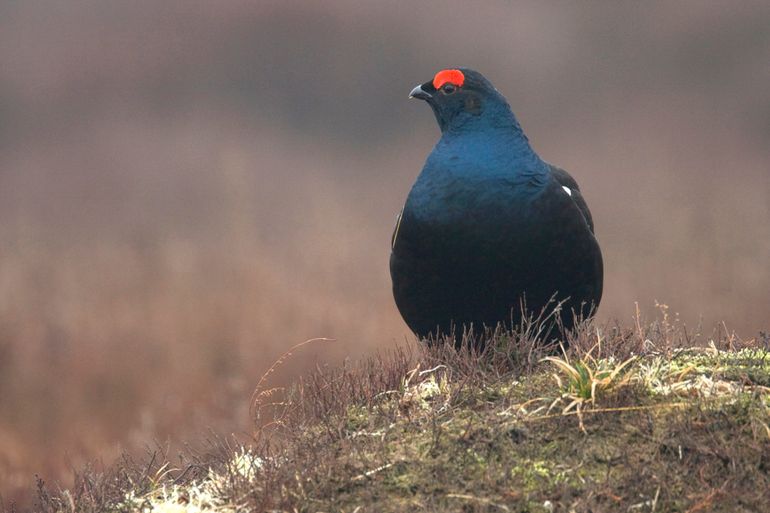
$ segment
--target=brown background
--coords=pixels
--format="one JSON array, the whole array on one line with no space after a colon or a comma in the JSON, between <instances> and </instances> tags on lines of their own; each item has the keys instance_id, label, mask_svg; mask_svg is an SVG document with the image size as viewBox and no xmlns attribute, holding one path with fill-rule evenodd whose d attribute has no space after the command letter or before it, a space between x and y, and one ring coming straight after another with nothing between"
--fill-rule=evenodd
<instances>
[{"instance_id":1,"label":"brown background","mask_svg":"<svg viewBox=\"0 0 770 513\"><path fill-rule=\"evenodd\" d=\"M199 440L209 427L220 433L249 432L248 398L261 373L287 348L310 337L333 337L337 342L311 344L290 360L276 380L284 381L315 364L390 348L410 338L392 303L387 263L393 219L439 132L426 105L406 100L410 89L444 67L469 66L484 72L508 98L538 152L546 159L569 170L579 180L593 211L606 262L606 290L599 318L630 322L636 301L651 316L657 300L708 335L719 321L748 339L770 325L770 6L765 2L433 2L201 2L7 1L0 2L0 491L7 501L30 487L34 473L67 484L69 468L97 458L109 463L121 450L140 451L149 441Z\"/></svg>"}]
</instances>

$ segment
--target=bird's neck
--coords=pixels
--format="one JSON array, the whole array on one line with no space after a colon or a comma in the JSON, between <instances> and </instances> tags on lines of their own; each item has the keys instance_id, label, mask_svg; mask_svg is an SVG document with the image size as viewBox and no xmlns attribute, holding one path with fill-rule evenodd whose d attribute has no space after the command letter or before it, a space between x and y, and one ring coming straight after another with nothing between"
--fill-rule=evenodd
<instances>
[{"instance_id":1,"label":"bird's neck","mask_svg":"<svg viewBox=\"0 0 770 513\"><path fill-rule=\"evenodd\" d=\"M469 116L462 122L443 130L438 146L445 148L444 154L456 156L461 162L466 155L483 155L484 161L494 164L490 167L505 173L518 172L526 174L538 173L545 170L547 166L534 151L516 118L509 108L492 113L488 112L481 116Z\"/></svg>"}]
</instances>

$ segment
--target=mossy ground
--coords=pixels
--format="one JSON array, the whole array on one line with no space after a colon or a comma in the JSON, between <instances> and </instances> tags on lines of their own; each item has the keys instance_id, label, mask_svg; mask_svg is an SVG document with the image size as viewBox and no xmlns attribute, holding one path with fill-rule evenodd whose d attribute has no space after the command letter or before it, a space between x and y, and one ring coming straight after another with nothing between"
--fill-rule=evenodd
<instances>
[{"instance_id":1,"label":"mossy ground","mask_svg":"<svg viewBox=\"0 0 770 513\"><path fill-rule=\"evenodd\" d=\"M401 414L396 422L373 411L365 421L357 409L353 414L350 433L378 438L378 442L361 444L340 441L339 459L348 461L351 471L323 494L321 510L350 511L376 503L376 511L627 511L687 511L699 505L703 511L760 511L762 502L770 508L770 468L769 391L762 388L770 370L770 355L749 351L736 353L682 354L668 361L675 370L668 382L681 385L680 393L659 394L646 386L642 374L581 412L582 424L575 411L564 414L560 408L532 413L536 406L550 405L563 392L555 387L547 368L519 381L503 381L470 390L455 389L451 383L441 387L414 385L416 399L400 404ZM683 386L706 377L713 386L699 389Z\"/></svg>"},{"instance_id":2,"label":"mossy ground","mask_svg":"<svg viewBox=\"0 0 770 513\"><path fill-rule=\"evenodd\" d=\"M50 511L98 511L189 512L209 511L368 512L412 511L623 512L770 511L770 355L762 340L750 340L742 350L729 349L735 340L712 340L698 348L675 349L676 341L691 340L668 326L654 325L645 330L602 330L590 327L575 336L565 354L541 348L525 333L497 336L486 351L429 349L413 354L399 353L353 366L323 371L306 378L278 399L274 392L257 397L257 410L263 416L269 411L274 423L259 431L249 449L230 449L196 463L197 472L178 473L147 470L134 474L128 487L124 468L121 486L110 487L92 476L91 491L44 496L40 506Z\"/></svg>"}]
</instances>

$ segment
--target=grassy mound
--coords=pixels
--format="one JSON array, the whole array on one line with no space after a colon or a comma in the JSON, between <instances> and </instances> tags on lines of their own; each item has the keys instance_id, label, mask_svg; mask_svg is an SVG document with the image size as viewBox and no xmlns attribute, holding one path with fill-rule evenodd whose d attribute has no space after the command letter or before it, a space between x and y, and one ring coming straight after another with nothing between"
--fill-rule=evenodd
<instances>
[{"instance_id":1,"label":"grassy mound","mask_svg":"<svg viewBox=\"0 0 770 513\"><path fill-rule=\"evenodd\" d=\"M262 426L248 446L221 445L210 454L194 456L178 469L161 460L141 466L127 461L105 473L84 472L74 490L50 493L41 485L40 508L46 511L234 512L246 511L340 512L436 511L629 512L770 511L770 354L767 337L741 342L725 334L705 340L664 321L631 329L585 324L567 341L568 349L538 347L534 325L519 333L496 334L483 352L443 345L393 353L351 366L322 370L302 379L288 390L260 389L255 397L255 415Z\"/></svg>"}]
</instances>

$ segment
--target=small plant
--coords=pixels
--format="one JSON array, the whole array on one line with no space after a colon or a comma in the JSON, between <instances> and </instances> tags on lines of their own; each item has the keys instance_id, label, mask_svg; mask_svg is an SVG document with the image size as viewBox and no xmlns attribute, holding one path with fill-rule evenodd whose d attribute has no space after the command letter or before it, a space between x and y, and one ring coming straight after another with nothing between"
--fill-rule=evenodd
<instances>
[{"instance_id":1,"label":"small plant","mask_svg":"<svg viewBox=\"0 0 770 513\"><path fill-rule=\"evenodd\" d=\"M565 352L565 357L546 357L542 359L553 364L559 372L552 374L563 394L552 403L548 410L549 412L558 405L569 400L567 405L562 409L562 414L567 414L575 410L579 418L581 430L584 430L582 419L582 410L586 404L595 404L599 396L620 388L628 384L631 380L631 374L626 371L636 359L635 355L621 362L617 362L614 358L596 358L591 353L598 344L577 361L573 362Z\"/></svg>"}]
</instances>

